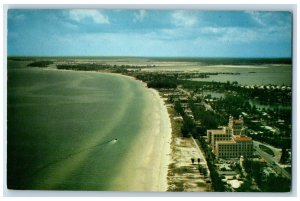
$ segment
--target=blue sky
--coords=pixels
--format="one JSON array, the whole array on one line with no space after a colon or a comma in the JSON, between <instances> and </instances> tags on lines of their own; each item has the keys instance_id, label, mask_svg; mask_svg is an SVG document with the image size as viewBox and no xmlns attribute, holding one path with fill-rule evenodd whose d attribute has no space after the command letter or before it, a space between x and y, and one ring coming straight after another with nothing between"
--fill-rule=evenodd
<instances>
[{"instance_id":1,"label":"blue sky","mask_svg":"<svg viewBox=\"0 0 300 201\"><path fill-rule=\"evenodd\" d=\"M8 46L7 51L8 55L31 56L128 56L195 57L291 57L291 50L292 15L288 12L218 11L174 10L93 10L89 9L57 10L20 10L14 9L8 11Z\"/></svg>"}]
</instances>

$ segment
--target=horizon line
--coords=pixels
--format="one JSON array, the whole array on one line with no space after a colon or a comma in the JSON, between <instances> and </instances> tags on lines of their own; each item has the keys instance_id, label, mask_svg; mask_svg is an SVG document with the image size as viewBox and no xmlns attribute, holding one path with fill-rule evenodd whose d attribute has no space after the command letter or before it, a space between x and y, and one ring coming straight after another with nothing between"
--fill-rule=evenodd
<instances>
[{"instance_id":1,"label":"horizon line","mask_svg":"<svg viewBox=\"0 0 300 201\"><path fill-rule=\"evenodd\" d=\"M254 59L292 59L291 55L290 57L225 57L215 56L217 57L211 56L204 56L206 57L198 56L135 56L119 55L115 56L115 55L110 56L100 55L96 56L96 55L59 55L61 56L55 55L43 55L45 56L39 55L7 55L7 58L12 57L26 57L49 58L58 57L62 58L67 57L87 57L85 58L92 57L99 58L110 57L114 58L112 57L135 58L188 58L211 59Z\"/></svg>"}]
</instances>

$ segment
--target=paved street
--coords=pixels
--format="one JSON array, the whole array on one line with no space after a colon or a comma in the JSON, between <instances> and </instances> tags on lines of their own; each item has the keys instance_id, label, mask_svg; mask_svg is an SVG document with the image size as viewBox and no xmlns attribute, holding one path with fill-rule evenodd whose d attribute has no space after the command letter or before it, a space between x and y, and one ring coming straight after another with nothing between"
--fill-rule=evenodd
<instances>
[{"instance_id":1,"label":"paved street","mask_svg":"<svg viewBox=\"0 0 300 201\"><path fill-rule=\"evenodd\" d=\"M278 158L278 153L275 152L277 150L272 149L273 152L274 150L275 155L275 157L272 156L268 154L259 148L259 144L262 144L269 147L270 148L272 148L270 145L268 145L255 141L254 142L254 148L261 157L265 159L269 166L271 166L279 175L281 174L285 177L291 179L291 175L283 168L281 168L279 163L277 162L280 161L276 158Z\"/></svg>"}]
</instances>

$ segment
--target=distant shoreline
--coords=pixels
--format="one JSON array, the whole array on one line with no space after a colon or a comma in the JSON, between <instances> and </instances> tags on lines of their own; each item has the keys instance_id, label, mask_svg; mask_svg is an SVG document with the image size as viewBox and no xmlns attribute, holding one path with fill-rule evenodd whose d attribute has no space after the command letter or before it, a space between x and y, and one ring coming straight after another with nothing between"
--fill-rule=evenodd
<instances>
[{"instance_id":1,"label":"distant shoreline","mask_svg":"<svg viewBox=\"0 0 300 201\"><path fill-rule=\"evenodd\" d=\"M191 62L200 63L206 65L270 65L285 64L292 65L293 58L287 57L272 57L274 58L268 57L263 58L257 57L200 57L166 57L136 56L7 56L7 60L12 60L25 61L37 59L43 59L47 60L56 59L64 59L68 60L77 59L89 60L93 59L98 60L104 59L125 60L129 59L136 60L149 60L153 62Z\"/></svg>"}]
</instances>

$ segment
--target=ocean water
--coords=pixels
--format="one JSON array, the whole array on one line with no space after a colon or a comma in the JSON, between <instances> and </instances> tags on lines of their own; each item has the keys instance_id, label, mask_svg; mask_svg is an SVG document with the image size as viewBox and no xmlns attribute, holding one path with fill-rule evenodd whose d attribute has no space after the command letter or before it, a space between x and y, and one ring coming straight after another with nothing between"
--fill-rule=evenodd
<instances>
[{"instance_id":1,"label":"ocean water","mask_svg":"<svg viewBox=\"0 0 300 201\"><path fill-rule=\"evenodd\" d=\"M57 189L80 190L120 190L124 191L131 190L151 190L152 186L147 189L147 184L138 184L137 172L144 172L144 175L153 175L153 169L143 162L148 140L155 129L160 127L160 122L154 113L156 104L151 93L137 81L117 75L86 72L47 70L35 68L23 68L20 62L8 62L8 88L7 111L8 118L7 145L8 160L7 169L7 182L9 188L18 189ZM152 144L153 150L160 151L156 145Z\"/></svg>"},{"instance_id":2,"label":"ocean water","mask_svg":"<svg viewBox=\"0 0 300 201\"><path fill-rule=\"evenodd\" d=\"M278 65L257 65L259 66L252 65L244 66L246 65L234 66L227 65L213 66L199 66L202 72L217 72L236 73L240 73L236 75L234 74L226 74L210 75L209 78L196 78L192 80L207 81L225 82L229 81L231 82L236 81L240 84L245 85L265 85L269 84L278 85L285 85L292 86L292 66L285 64L280 64Z\"/></svg>"}]
</instances>

